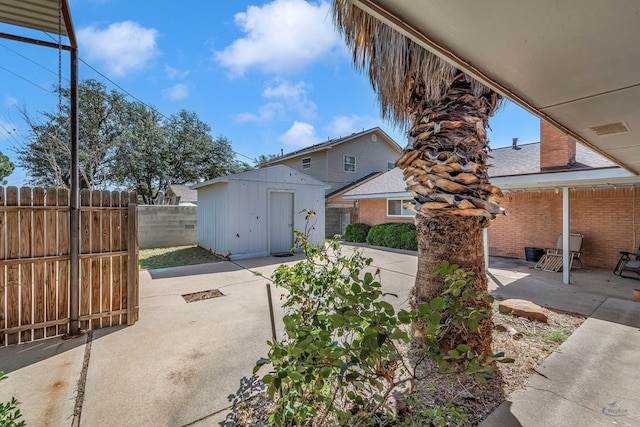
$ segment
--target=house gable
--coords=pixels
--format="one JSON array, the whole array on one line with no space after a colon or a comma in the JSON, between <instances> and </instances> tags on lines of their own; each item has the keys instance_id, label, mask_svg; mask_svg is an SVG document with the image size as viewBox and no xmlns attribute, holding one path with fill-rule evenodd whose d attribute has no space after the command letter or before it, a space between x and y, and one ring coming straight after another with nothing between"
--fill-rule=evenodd
<instances>
[{"instance_id":1,"label":"house gable","mask_svg":"<svg viewBox=\"0 0 640 427\"><path fill-rule=\"evenodd\" d=\"M376 127L368 130L332 140L290 153L259 165L261 167L282 164L325 182L328 186L326 192L331 193L346 185L373 173L387 171L390 163L394 163L403 149L395 142L380 128ZM345 168L345 156L348 156L349 165Z\"/></svg>"}]
</instances>

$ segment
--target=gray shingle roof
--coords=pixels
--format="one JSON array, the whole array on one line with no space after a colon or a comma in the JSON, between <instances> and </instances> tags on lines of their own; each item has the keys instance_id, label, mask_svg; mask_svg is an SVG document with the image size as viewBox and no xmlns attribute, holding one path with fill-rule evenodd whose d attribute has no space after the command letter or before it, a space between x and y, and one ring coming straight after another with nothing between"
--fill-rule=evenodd
<instances>
[{"instance_id":1,"label":"gray shingle roof","mask_svg":"<svg viewBox=\"0 0 640 427\"><path fill-rule=\"evenodd\" d=\"M525 174L540 173L540 142L520 145L516 151L511 147L498 148L489 153L493 158L488 161L492 166L489 170L490 177L522 175ZM586 147L576 142L576 162L570 170L610 167L615 167L617 165Z\"/></svg>"},{"instance_id":2,"label":"gray shingle roof","mask_svg":"<svg viewBox=\"0 0 640 427\"><path fill-rule=\"evenodd\" d=\"M169 187L177 197L180 197L180 203L191 202L197 202L197 191L190 188L186 185L173 184Z\"/></svg>"},{"instance_id":3,"label":"gray shingle roof","mask_svg":"<svg viewBox=\"0 0 640 427\"><path fill-rule=\"evenodd\" d=\"M489 154L493 157L489 162L492 166L489 170L489 175L493 177L522 175L540 173L540 142L520 145L518 150L514 150L511 146L494 150ZM401 169L396 168L353 189L344 195L349 196L378 195L382 198L386 194L407 192ZM616 167L617 165L586 147L577 142L576 147L576 164L569 170L590 169Z\"/></svg>"}]
</instances>

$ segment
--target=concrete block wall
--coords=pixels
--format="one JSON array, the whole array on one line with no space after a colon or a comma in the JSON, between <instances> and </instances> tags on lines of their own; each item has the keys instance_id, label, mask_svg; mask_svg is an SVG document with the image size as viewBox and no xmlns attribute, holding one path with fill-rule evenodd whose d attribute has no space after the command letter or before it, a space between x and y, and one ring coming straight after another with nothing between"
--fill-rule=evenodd
<instances>
[{"instance_id":1,"label":"concrete block wall","mask_svg":"<svg viewBox=\"0 0 640 427\"><path fill-rule=\"evenodd\" d=\"M138 236L140 249L163 247L194 245L198 243L197 234L197 206L144 205L138 205Z\"/></svg>"},{"instance_id":2,"label":"concrete block wall","mask_svg":"<svg viewBox=\"0 0 640 427\"><path fill-rule=\"evenodd\" d=\"M619 250L635 252L640 244L640 204L637 199L640 195L640 189L627 187L623 188L610 187L602 189L582 189L570 190L570 232L584 235L581 258L585 266L613 270L619 258ZM524 247L554 248L559 234L562 232L562 192L543 191L541 192L507 193L501 203L509 215L498 217L489 228L489 246L491 255L518 258L525 258Z\"/></svg>"}]
</instances>

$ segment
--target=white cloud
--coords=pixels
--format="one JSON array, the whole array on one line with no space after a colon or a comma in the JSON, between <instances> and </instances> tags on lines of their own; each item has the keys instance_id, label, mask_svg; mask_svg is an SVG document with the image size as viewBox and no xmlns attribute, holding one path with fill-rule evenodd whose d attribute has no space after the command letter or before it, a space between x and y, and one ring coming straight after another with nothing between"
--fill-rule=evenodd
<instances>
[{"instance_id":1,"label":"white cloud","mask_svg":"<svg viewBox=\"0 0 640 427\"><path fill-rule=\"evenodd\" d=\"M310 124L302 122L294 121L294 122L291 128L278 138L279 141L288 146L298 148L306 147L320 142L319 138L316 134L314 127Z\"/></svg>"},{"instance_id":2,"label":"white cloud","mask_svg":"<svg viewBox=\"0 0 640 427\"><path fill-rule=\"evenodd\" d=\"M164 66L164 70L170 80L178 79L182 79L188 76L190 71L186 70L180 70L172 67L166 64Z\"/></svg>"},{"instance_id":3,"label":"white cloud","mask_svg":"<svg viewBox=\"0 0 640 427\"><path fill-rule=\"evenodd\" d=\"M163 95L171 100L181 100L187 98L189 95L189 87L185 84L179 83L163 91Z\"/></svg>"},{"instance_id":4,"label":"white cloud","mask_svg":"<svg viewBox=\"0 0 640 427\"><path fill-rule=\"evenodd\" d=\"M285 114L285 107L281 103L275 102L277 103L271 103L265 104L259 107L257 114L251 113L241 113L236 116L236 123L259 122L266 122L271 121L275 119L284 119L286 115Z\"/></svg>"},{"instance_id":5,"label":"white cloud","mask_svg":"<svg viewBox=\"0 0 640 427\"><path fill-rule=\"evenodd\" d=\"M268 99L282 99L288 110L297 114L301 117L308 120L314 118L316 114L317 107L315 103L307 98L307 93L308 93L305 82L299 82L294 85L290 84L287 82L282 82L274 86L269 86L263 91L262 96Z\"/></svg>"},{"instance_id":6,"label":"white cloud","mask_svg":"<svg viewBox=\"0 0 640 427\"><path fill-rule=\"evenodd\" d=\"M359 132L363 130L378 126L379 125L379 121L372 117L353 115L349 116L335 116L329 124L323 128L327 133L333 137L345 136L355 132Z\"/></svg>"},{"instance_id":7,"label":"white cloud","mask_svg":"<svg viewBox=\"0 0 640 427\"><path fill-rule=\"evenodd\" d=\"M5 100L5 104L8 106L13 106L18 104L18 100L15 98L10 96L6 96Z\"/></svg>"},{"instance_id":8,"label":"white cloud","mask_svg":"<svg viewBox=\"0 0 640 427\"><path fill-rule=\"evenodd\" d=\"M142 69L147 65L149 61L160 54L157 44L158 30L151 28L145 28L132 21L124 21L111 24L106 29L101 29L94 26L85 27L78 30L78 37L84 57L91 61L98 61L102 63L108 74L115 76L123 76L130 72Z\"/></svg>"},{"instance_id":9,"label":"white cloud","mask_svg":"<svg viewBox=\"0 0 640 427\"><path fill-rule=\"evenodd\" d=\"M215 59L230 70L232 76L241 76L249 69L254 67L264 72L275 73L293 73L301 70L314 61L320 60L333 51L341 48L341 43L331 21L329 2L312 3L302 0L275 0L262 6L249 6L246 11L235 15L235 23L246 36L237 39L223 50L215 52Z\"/></svg>"}]
</instances>

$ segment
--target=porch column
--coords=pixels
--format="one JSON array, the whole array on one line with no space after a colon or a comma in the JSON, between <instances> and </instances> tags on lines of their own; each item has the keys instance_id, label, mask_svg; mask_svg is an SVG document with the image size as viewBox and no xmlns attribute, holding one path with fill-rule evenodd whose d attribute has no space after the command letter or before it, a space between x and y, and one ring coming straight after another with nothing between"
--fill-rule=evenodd
<instances>
[{"instance_id":1,"label":"porch column","mask_svg":"<svg viewBox=\"0 0 640 427\"><path fill-rule=\"evenodd\" d=\"M570 284L570 237L569 239L570 231L570 206L569 187L562 187L563 211L562 230L563 240L562 238L563 246L562 250L563 252L563 284Z\"/></svg>"},{"instance_id":2,"label":"porch column","mask_svg":"<svg viewBox=\"0 0 640 427\"><path fill-rule=\"evenodd\" d=\"M485 268L488 273L489 265L489 242L488 227L483 228L483 238L484 254Z\"/></svg>"}]
</instances>

